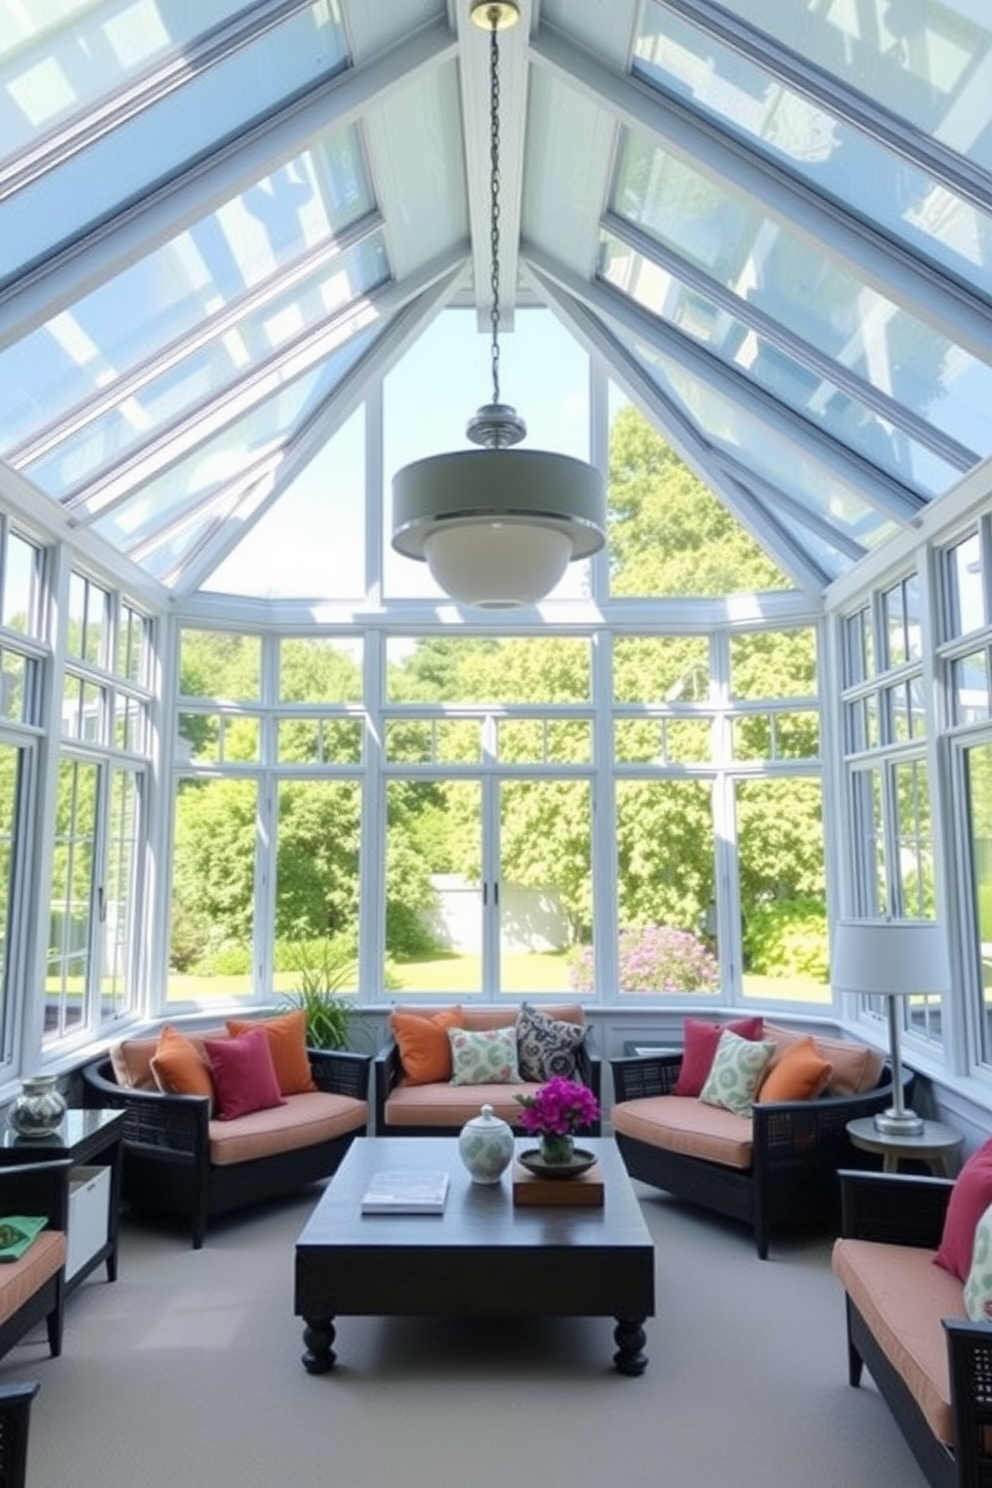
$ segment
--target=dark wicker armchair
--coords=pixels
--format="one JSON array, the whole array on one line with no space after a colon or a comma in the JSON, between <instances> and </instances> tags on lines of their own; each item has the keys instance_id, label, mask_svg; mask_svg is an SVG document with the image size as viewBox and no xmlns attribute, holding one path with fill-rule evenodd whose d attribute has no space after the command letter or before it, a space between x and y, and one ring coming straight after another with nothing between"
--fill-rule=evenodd
<instances>
[{"instance_id":1,"label":"dark wicker armchair","mask_svg":"<svg viewBox=\"0 0 992 1488\"><path fill-rule=\"evenodd\" d=\"M982 1488L992 1482L992 1325L949 1316L942 1320L946 1340L954 1439L953 1448L936 1438L912 1390L892 1363L846 1292L849 1384L856 1387L866 1366L932 1488ZM841 1171L839 1178L842 1200L842 1237L922 1248L929 1255L940 1243L953 1180L927 1176Z\"/></svg>"},{"instance_id":2,"label":"dark wicker armchair","mask_svg":"<svg viewBox=\"0 0 992 1488\"><path fill-rule=\"evenodd\" d=\"M38 1381L24 1381L0 1385L0 1488L25 1488L31 1405L40 1387Z\"/></svg>"},{"instance_id":3,"label":"dark wicker armchair","mask_svg":"<svg viewBox=\"0 0 992 1488\"><path fill-rule=\"evenodd\" d=\"M760 1102L753 1107L752 1130L753 1156L750 1168L732 1167L615 1132L617 1144L631 1177L729 1217L751 1224L760 1258L767 1259L772 1229L800 1224L835 1224L839 1221L838 1168L864 1166L863 1157L853 1149L845 1127L852 1119L873 1114L892 1103L891 1071L884 1068L878 1085L860 1095L787 1102ZM681 1069L681 1051L612 1060L615 1104L671 1094ZM908 1098L914 1078L909 1074L905 1081Z\"/></svg>"},{"instance_id":4,"label":"dark wicker armchair","mask_svg":"<svg viewBox=\"0 0 992 1488\"><path fill-rule=\"evenodd\" d=\"M180 1095L123 1087L117 1083L109 1057L102 1057L82 1069L86 1106L122 1109L125 1113L123 1148L122 1198L135 1208L189 1216L194 1250L202 1247L209 1218L287 1193L333 1174L354 1137L367 1131L367 1110L352 1129L335 1137L224 1165L211 1162L208 1100L202 1096ZM370 1059L366 1054L307 1050L314 1079L320 1091L346 1096L364 1105L368 1098Z\"/></svg>"}]
</instances>

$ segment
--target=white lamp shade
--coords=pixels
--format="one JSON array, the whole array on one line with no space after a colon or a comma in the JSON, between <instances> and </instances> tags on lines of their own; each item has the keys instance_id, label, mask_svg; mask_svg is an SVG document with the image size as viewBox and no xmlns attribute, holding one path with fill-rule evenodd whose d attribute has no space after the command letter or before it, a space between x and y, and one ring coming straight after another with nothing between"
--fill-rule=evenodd
<instances>
[{"instance_id":1,"label":"white lamp shade","mask_svg":"<svg viewBox=\"0 0 992 1488\"><path fill-rule=\"evenodd\" d=\"M895 996L945 992L949 985L949 971L944 934L942 927L930 922L891 919L874 921L839 920L835 925L831 961L831 980L834 990Z\"/></svg>"},{"instance_id":2,"label":"white lamp shade","mask_svg":"<svg viewBox=\"0 0 992 1488\"><path fill-rule=\"evenodd\" d=\"M506 521L439 527L423 541L428 568L438 585L455 600L478 607L497 608L535 603L553 590L564 575L573 552L568 535L560 530Z\"/></svg>"}]
</instances>

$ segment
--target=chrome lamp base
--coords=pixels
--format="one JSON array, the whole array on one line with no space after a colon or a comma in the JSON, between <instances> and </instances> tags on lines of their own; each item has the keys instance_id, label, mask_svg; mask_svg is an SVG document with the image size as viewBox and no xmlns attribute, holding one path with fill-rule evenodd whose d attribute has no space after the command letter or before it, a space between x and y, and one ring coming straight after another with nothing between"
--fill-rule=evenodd
<instances>
[{"instance_id":1,"label":"chrome lamp base","mask_svg":"<svg viewBox=\"0 0 992 1488\"><path fill-rule=\"evenodd\" d=\"M875 1128L880 1134L899 1137L912 1137L923 1135L924 1119L911 1110L900 1111L890 1107L886 1111L877 1113L874 1118Z\"/></svg>"}]
</instances>

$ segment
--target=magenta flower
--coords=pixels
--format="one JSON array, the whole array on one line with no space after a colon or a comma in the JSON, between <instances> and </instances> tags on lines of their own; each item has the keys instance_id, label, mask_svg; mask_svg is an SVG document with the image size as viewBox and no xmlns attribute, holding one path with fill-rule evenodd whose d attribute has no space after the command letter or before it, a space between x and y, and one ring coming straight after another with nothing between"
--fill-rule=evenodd
<instances>
[{"instance_id":1,"label":"magenta flower","mask_svg":"<svg viewBox=\"0 0 992 1488\"><path fill-rule=\"evenodd\" d=\"M599 1115L599 1105L593 1092L583 1084L556 1075L533 1095L518 1095L514 1098L524 1108L520 1123L524 1130L534 1135L574 1135L578 1130L594 1125Z\"/></svg>"}]
</instances>

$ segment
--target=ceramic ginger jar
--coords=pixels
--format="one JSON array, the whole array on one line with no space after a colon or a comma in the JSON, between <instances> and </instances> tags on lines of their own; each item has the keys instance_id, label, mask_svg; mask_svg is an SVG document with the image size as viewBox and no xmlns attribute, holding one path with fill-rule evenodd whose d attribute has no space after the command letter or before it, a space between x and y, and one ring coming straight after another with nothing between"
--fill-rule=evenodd
<instances>
[{"instance_id":1,"label":"ceramic ginger jar","mask_svg":"<svg viewBox=\"0 0 992 1488\"><path fill-rule=\"evenodd\" d=\"M498 1182L514 1156L514 1135L509 1124L494 1114L492 1106L487 1104L482 1106L480 1114L467 1122L461 1130L458 1140L459 1154L473 1181L486 1184Z\"/></svg>"}]
</instances>

